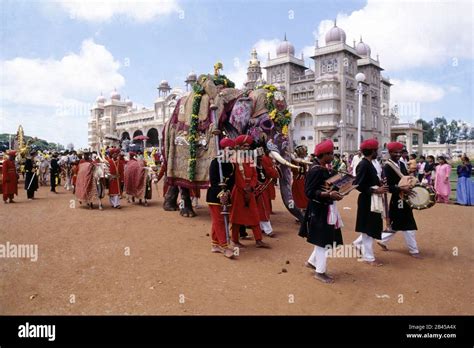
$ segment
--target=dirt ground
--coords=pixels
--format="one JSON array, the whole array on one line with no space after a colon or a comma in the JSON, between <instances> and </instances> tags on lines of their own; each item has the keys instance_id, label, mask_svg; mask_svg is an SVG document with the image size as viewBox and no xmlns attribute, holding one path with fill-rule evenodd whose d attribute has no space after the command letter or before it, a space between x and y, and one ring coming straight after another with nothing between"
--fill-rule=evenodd
<instances>
[{"instance_id":1,"label":"dirt ground","mask_svg":"<svg viewBox=\"0 0 474 348\"><path fill-rule=\"evenodd\" d=\"M73 195L61 188L56 196L43 186L37 193L38 200L28 201L20 183L17 204L0 205L0 244L38 244L38 262L17 258L0 258L0 314L67 314L230 315L234 314L319 315L391 314L424 315L474 314L473 273L473 207L437 204L431 209L415 212L419 230L417 240L424 259L420 260L409 257L402 234L397 235L390 245L391 251L385 252L375 245L376 257L386 264L377 268L358 262L356 258L337 258L328 260L328 272L335 277L336 283L327 285L315 280L311 271L303 266L313 247L297 235L298 226L277 197L271 221L278 238L266 238L273 249L256 249L253 241L242 241L248 246L235 261L210 252L210 217L203 197L195 218L181 218L178 212L165 212L162 208L161 186L148 207L128 204L123 200L123 210L111 209L107 199L105 211L89 210L83 207L71 208ZM344 222L343 235L346 245L358 236L354 231L357 192L338 203Z\"/></svg>"}]
</instances>

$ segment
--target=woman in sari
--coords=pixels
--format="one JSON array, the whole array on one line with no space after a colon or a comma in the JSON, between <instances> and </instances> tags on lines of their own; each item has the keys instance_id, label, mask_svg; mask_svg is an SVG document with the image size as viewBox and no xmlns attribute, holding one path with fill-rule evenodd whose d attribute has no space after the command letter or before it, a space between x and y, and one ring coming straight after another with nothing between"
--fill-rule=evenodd
<instances>
[{"instance_id":1,"label":"woman in sari","mask_svg":"<svg viewBox=\"0 0 474 348\"><path fill-rule=\"evenodd\" d=\"M439 156L438 159L439 164L436 168L435 173L436 171L435 182L435 188L437 195L437 202L442 203L449 203L449 197L451 190L449 178L451 171L451 166L447 162L445 156Z\"/></svg>"},{"instance_id":2,"label":"woman in sari","mask_svg":"<svg viewBox=\"0 0 474 348\"><path fill-rule=\"evenodd\" d=\"M474 183L471 178L472 169L472 165L468 157L464 156L462 159L462 164L457 167L458 180L456 193L457 199L457 203L463 205L470 206L474 204Z\"/></svg>"}]
</instances>

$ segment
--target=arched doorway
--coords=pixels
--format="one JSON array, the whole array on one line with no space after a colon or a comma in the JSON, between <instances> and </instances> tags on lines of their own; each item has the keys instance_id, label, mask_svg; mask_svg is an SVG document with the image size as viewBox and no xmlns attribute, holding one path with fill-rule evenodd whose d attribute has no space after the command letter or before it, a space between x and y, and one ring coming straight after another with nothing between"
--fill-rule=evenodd
<instances>
[{"instance_id":1,"label":"arched doorway","mask_svg":"<svg viewBox=\"0 0 474 348\"><path fill-rule=\"evenodd\" d=\"M130 135L128 132L123 132L121 136L121 140L123 141L124 140L131 140Z\"/></svg>"},{"instance_id":2,"label":"arched doorway","mask_svg":"<svg viewBox=\"0 0 474 348\"><path fill-rule=\"evenodd\" d=\"M158 130L155 128L150 128L147 133L147 135L149 138L146 143L147 148L148 147L152 146L153 147L159 146L159 139Z\"/></svg>"},{"instance_id":3,"label":"arched doorway","mask_svg":"<svg viewBox=\"0 0 474 348\"><path fill-rule=\"evenodd\" d=\"M134 147L132 148L136 151L138 150L142 151L143 149L143 140L133 140ZM143 132L140 130L136 130L133 134L133 138L137 137L138 136L143 135Z\"/></svg>"}]
</instances>

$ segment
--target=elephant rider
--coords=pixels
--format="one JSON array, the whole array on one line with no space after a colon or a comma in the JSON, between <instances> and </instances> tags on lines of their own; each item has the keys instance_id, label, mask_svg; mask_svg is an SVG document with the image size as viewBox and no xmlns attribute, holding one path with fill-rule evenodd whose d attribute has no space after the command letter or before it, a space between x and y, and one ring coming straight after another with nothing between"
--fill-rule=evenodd
<instances>
[{"instance_id":1,"label":"elephant rider","mask_svg":"<svg viewBox=\"0 0 474 348\"><path fill-rule=\"evenodd\" d=\"M242 225L250 227L253 231L254 236L257 248L269 248L270 246L262 241L262 233L260 227L260 221L255 194L255 188L258 182L256 169L251 159L247 156L250 152L250 147L253 142L251 135L240 135L235 140L236 147L238 147L237 158L235 168L235 182L231 196L232 205L230 219L232 226L232 240L234 245L238 247L246 247L239 242L239 230Z\"/></svg>"},{"instance_id":2,"label":"elephant rider","mask_svg":"<svg viewBox=\"0 0 474 348\"><path fill-rule=\"evenodd\" d=\"M224 138L220 142L220 147L223 151L224 158L214 158L211 162L209 170L210 186L207 191L206 201L208 205L212 221L211 233L212 243L211 252L217 253L221 253L228 258L233 258L234 254L233 250L228 247L226 234L224 216L222 210L223 204L230 205L230 192L233 188L234 184L234 164L228 160L235 143L232 139ZM221 180L219 170L219 161L222 169L222 181L226 184L225 189L220 186Z\"/></svg>"}]
</instances>

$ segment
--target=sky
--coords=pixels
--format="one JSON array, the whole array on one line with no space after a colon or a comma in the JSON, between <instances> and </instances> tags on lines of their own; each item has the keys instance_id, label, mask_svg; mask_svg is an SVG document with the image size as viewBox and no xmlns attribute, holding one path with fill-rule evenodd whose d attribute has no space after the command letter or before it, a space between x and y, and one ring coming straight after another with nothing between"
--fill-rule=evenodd
<instances>
[{"instance_id":1,"label":"sky","mask_svg":"<svg viewBox=\"0 0 474 348\"><path fill-rule=\"evenodd\" d=\"M294 46L298 57L303 53L308 67L314 67L311 57L316 39L324 46L324 35L334 22L347 33L346 43L352 46L353 40L362 40L370 46L373 59L378 53L383 75L392 81L391 103L399 105L401 121L412 122L420 117L428 121L439 116L474 123L473 108L473 83L474 61L473 32L474 2L467 0L399 1L377 0L360 1L268 0L242 0L234 1L212 0L195 1L185 0L50 0L23 1L0 0L0 133L15 133L20 123L27 134L65 145L72 143L78 148L87 146L87 122L92 104L100 93L107 97L116 88L124 99L129 97L137 107L151 107L158 94L157 87L161 80L167 80L173 88L185 89L184 81L189 72L211 73L215 62L221 61L224 66L223 72L240 86L245 81L247 65L252 48L256 48L262 65L266 63L268 52L274 58L276 48L285 35Z\"/></svg>"}]
</instances>

